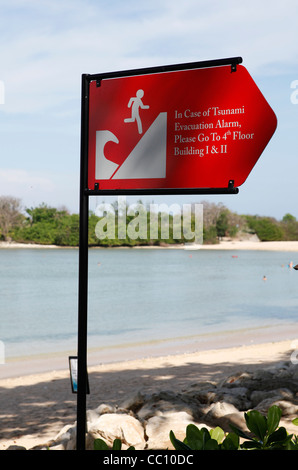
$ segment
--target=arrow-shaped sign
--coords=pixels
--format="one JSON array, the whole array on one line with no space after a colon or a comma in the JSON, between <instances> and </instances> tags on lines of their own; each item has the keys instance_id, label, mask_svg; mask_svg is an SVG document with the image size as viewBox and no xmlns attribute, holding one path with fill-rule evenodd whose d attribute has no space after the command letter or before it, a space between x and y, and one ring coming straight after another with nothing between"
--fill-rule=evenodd
<instances>
[{"instance_id":1,"label":"arrow-shaped sign","mask_svg":"<svg viewBox=\"0 0 298 470\"><path fill-rule=\"evenodd\" d=\"M97 183L100 190L195 188L227 188L231 179L236 187L243 184L271 138L277 126L276 116L250 75L244 67L239 64L235 70L229 65L222 66L146 74L100 80L100 84L95 80L90 83L88 160L88 189L93 190Z\"/></svg>"}]
</instances>

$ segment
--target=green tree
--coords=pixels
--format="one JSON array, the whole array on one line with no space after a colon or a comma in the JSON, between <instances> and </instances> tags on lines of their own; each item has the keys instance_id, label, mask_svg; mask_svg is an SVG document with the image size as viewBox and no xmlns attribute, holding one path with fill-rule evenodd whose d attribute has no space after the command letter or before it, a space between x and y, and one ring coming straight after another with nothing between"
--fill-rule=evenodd
<instances>
[{"instance_id":1,"label":"green tree","mask_svg":"<svg viewBox=\"0 0 298 470\"><path fill-rule=\"evenodd\" d=\"M79 216L74 214L70 215L66 209L60 210L43 204L35 208L26 208L27 217L26 222L14 232L14 237L15 241L27 242L31 242L39 244L51 244L67 246L76 246L79 242Z\"/></svg>"},{"instance_id":2,"label":"green tree","mask_svg":"<svg viewBox=\"0 0 298 470\"><path fill-rule=\"evenodd\" d=\"M284 233L284 239L287 240L298 240L298 223L295 217L288 213L286 214L285 214L281 222L281 227Z\"/></svg>"},{"instance_id":3,"label":"green tree","mask_svg":"<svg viewBox=\"0 0 298 470\"><path fill-rule=\"evenodd\" d=\"M247 216L246 219L250 229L256 233L258 237L261 241L279 241L284 239L284 233L278 222L274 218L266 217L251 216Z\"/></svg>"},{"instance_id":4,"label":"green tree","mask_svg":"<svg viewBox=\"0 0 298 470\"><path fill-rule=\"evenodd\" d=\"M287 223L291 223L296 222L296 218L292 215L289 213L288 213L283 216L282 222Z\"/></svg>"},{"instance_id":5,"label":"green tree","mask_svg":"<svg viewBox=\"0 0 298 470\"><path fill-rule=\"evenodd\" d=\"M225 236L227 232L228 228L228 215L226 211L221 212L221 213L217 219L216 223L216 227L217 235L219 239Z\"/></svg>"}]
</instances>

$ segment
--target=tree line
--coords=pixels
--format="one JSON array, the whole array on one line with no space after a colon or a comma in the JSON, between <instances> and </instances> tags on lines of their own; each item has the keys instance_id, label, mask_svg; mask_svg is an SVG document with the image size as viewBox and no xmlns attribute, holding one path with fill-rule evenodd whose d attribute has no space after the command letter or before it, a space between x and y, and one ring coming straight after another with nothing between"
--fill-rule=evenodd
<instances>
[{"instance_id":1,"label":"tree line","mask_svg":"<svg viewBox=\"0 0 298 470\"><path fill-rule=\"evenodd\" d=\"M79 214L71 214L65 207L57 208L42 204L36 207L22 209L21 199L3 195L0 199L0 240L48 245L69 246L79 246ZM256 234L261 241L285 241L298 240L298 222L294 216L288 213L280 220L270 217L255 215L240 215L231 211L221 203L217 204L210 202L202 201L203 207L203 244L217 244L222 238L227 237L232 239ZM175 237L174 222L174 216L168 213L166 219L162 213L158 214L159 220L158 237L152 241L149 232L140 239L131 239L127 233L125 238L116 236L99 239L96 235L96 225L104 216L98 215L90 210L89 217L89 246L123 246L172 244L192 242L183 236L183 231L181 237ZM128 213L125 216L127 225L132 223L136 216ZM163 223L169 223L169 228L167 236L163 235ZM117 201L114 206L117 214ZM193 218L192 224L196 223ZM149 218L149 208L147 214Z\"/></svg>"}]
</instances>

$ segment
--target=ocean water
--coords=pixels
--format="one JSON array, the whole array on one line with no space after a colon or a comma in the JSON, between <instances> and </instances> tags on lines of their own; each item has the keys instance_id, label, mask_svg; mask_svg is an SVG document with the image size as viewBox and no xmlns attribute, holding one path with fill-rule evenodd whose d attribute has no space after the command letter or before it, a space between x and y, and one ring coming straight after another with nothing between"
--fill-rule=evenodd
<instances>
[{"instance_id":1,"label":"ocean water","mask_svg":"<svg viewBox=\"0 0 298 470\"><path fill-rule=\"evenodd\" d=\"M298 254L289 252L187 250L175 249L89 249L88 340L88 348L98 348L132 344L139 344L220 332L287 324L298 322L298 272L288 267L289 262L297 263ZM58 352L76 351L77 346L78 290L78 249L30 249L0 249L0 339L5 346L5 358L20 357Z\"/></svg>"}]
</instances>

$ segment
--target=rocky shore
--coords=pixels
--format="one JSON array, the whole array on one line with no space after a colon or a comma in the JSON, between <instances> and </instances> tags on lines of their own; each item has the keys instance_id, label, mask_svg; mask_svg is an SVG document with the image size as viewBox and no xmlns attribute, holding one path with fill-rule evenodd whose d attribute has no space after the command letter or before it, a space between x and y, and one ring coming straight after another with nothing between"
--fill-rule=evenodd
<instances>
[{"instance_id":1,"label":"rocky shore","mask_svg":"<svg viewBox=\"0 0 298 470\"><path fill-rule=\"evenodd\" d=\"M108 445L112 445L114 439L121 439L123 450L132 445L138 450L148 450L173 449L169 437L169 432L173 430L177 438L183 440L185 436L185 431L188 424L193 423L200 427L212 428L219 426L226 432L230 431L229 423L247 432L244 416L244 412L254 409L266 414L270 406L277 405L282 409L282 417L280 425L285 427L289 433L298 434L298 427L292 424L292 420L298 416L298 365L290 361L282 361L274 365L252 371L243 369L217 381L196 381L188 384L179 391L164 389L151 393L140 391L117 404L101 403L98 407L87 411L87 427L86 448L92 450L96 438L102 438ZM76 422L65 425L53 439L31 448L35 450L51 449L56 450L74 450L76 445ZM27 448L20 446L9 446L8 450L23 450Z\"/></svg>"}]
</instances>

